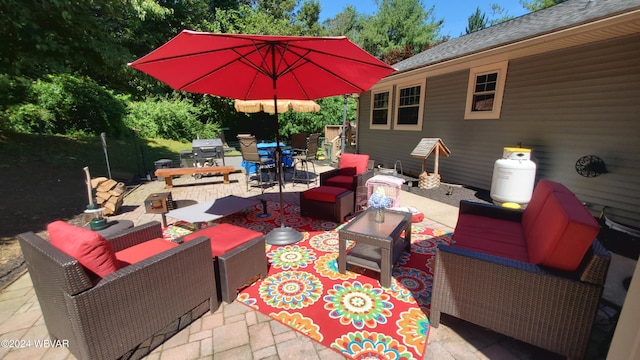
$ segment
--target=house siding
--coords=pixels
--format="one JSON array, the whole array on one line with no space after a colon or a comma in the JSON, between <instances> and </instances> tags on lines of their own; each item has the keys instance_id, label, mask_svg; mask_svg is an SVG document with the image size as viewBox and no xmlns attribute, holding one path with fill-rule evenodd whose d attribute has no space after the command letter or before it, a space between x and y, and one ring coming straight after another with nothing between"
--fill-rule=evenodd
<instances>
[{"instance_id":1,"label":"house siding","mask_svg":"<svg viewBox=\"0 0 640 360\"><path fill-rule=\"evenodd\" d=\"M443 182L456 183L490 190L494 161L502 156L503 147L521 145L532 150L532 156L537 165L536 179L545 178L563 183L578 195L596 215L606 206L606 214L617 221L640 227L640 59L640 34L622 38L509 61L501 116L499 120L463 120L469 70L427 78L425 108L422 131L373 130L368 127L370 92L360 97L359 118L359 150L385 166L392 166L396 160L401 160L405 173L418 174L422 171L422 160L411 158L410 153L422 137L441 138L451 152L451 157L439 159L439 171ZM608 173L592 178L583 177L575 171L575 162L584 155L596 155L605 161ZM433 171L433 155L427 160L427 172Z\"/></svg>"}]
</instances>

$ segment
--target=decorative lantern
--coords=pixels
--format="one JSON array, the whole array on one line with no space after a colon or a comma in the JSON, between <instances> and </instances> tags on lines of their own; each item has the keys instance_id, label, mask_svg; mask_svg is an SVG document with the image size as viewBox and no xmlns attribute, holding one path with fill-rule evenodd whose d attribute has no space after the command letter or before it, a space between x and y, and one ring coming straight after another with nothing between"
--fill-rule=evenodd
<instances>
[{"instance_id":1,"label":"decorative lantern","mask_svg":"<svg viewBox=\"0 0 640 360\"><path fill-rule=\"evenodd\" d=\"M93 204L89 204L84 212L92 217L89 223L91 230L100 230L105 228L107 224L107 220L104 217L104 212L105 208L98 208Z\"/></svg>"}]
</instances>

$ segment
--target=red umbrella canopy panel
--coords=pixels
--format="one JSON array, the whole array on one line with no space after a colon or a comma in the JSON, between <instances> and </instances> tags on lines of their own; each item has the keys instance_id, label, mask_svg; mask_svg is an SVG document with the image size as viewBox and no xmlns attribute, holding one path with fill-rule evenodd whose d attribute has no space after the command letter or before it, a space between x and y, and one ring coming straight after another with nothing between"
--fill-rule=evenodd
<instances>
[{"instance_id":1,"label":"red umbrella canopy panel","mask_svg":"<svg viewBox=\"0 0 640 360\"><path fill-rule=\"evenodd\" d=\"M344 37L313 37L217 34L185 30L157 49L128 65L166 83L176 90L207 94L243 100L253 100L273 98L308 100L331 96L365 92L379 80L396 70L374 57Z\"/></svg>"}]
</instances>

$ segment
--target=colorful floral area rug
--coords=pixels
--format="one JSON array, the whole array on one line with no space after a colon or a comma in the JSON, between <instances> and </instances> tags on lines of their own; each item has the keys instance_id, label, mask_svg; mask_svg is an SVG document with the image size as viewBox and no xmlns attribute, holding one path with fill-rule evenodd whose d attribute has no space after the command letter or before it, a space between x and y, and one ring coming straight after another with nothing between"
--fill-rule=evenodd
<instances>
[{"instance_id":1,"label":"colorful floral area rug","mask_svg":"<svg viewBox=\"0 0 640 360\"><path fill-rule=\"evenodd\" d=\"M439 243L450 243L450 234L443 231L413 225L411 253L404 253L393 268L392 285L388 288L380 287L378 274L362 268L348 267L346 274L339 274L337 265L338 247L338 229L345 225L299 216L299 207L285 205L285 224L303 232L303 240L295 244L284 246L267 245L266 250L269 267L268 276L244 289L236 300L293 328L309 337L349 358L360 359L422 359L425 353L430 327L427 315L429 310L435 249ZM260 206L238 214L224 218L220 222L230 223L266 233L279 225L279 204L268 202L268 215L263 214ZM184 224L178 223L166 229L165 235L169 238L194 231ZM349 241L348 248L355 245Z\"/></svg>"}]
</instances>

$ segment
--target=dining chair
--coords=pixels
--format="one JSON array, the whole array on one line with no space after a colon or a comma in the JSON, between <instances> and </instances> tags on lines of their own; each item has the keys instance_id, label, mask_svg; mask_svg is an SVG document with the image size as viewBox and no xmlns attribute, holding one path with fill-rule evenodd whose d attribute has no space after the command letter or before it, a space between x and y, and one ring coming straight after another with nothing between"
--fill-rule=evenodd
<instances>
[{"instance_id":1,"label":"dining chair","mask_svg":"<svg viewBox=\"0 0 640 360\"><path fill-rule=\"evenodd\" d=\"M263 157L259 152L257 146L257 141L254 135L244 134L238 134L237 137L239 141L241 154L244 162L252 164L255 166L255 172L258 183L263 193L264 189L262 178L262 171L266 169L269 173L269 185L274 183L271 171L274 170L276 165L273 159L267 157ZM247 185L247 191L249 191L249 185L251 174L248 168L245 172Z\"/></svg>"},{"instance_id":2,"label":"dining chair","mask_svg":"<svg viewBox=\"0 0 640 360\"><path fill-rule=\"evenodd\" d=\"M317 176L314 162L318 148L320 133L315 133L310 135L303 151L299 154L293 156L294 160L293 173L292 179L294 187L297 179L300 181L305 180L309 188L311 179L311 174L309 171L309 164L311 164L313 171L313 181L315 184ZM293 145L293 136L292 138L292 147Z\"/></svg>"},{"instance_id":3,"label":"dining chair","mask_svg":"<svg viewBox=\"0 0 640 360\"><path fill-rule=\"evenodd\" d=\"M291 150L293 153L293 155L298 155L302 153L305 153L307 148L307 136L305 132L300 132L302 133L296 133L291 135Z\"/></svg>"}]
</instances>

